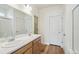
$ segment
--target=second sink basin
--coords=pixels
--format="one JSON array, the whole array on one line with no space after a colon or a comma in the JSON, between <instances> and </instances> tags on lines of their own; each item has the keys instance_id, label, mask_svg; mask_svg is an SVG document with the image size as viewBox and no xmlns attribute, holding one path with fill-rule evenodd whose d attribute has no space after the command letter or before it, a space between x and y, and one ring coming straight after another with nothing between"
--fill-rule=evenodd
<instances>
[{"instance_id":1,"label":"second sink basin","mask_svg":"<svg viewBox=\"0 0 79 59\"><path fill-rule=\"evenodd\" d=\"M30 36L26 35L20 35L16 37L15 40L8 42L3 43L1 46L3 48L7 48L16 47L21 44L23 44L26 40L26 42L30 41L33 37L33 35Z\"/></svg>"}]
</instances>

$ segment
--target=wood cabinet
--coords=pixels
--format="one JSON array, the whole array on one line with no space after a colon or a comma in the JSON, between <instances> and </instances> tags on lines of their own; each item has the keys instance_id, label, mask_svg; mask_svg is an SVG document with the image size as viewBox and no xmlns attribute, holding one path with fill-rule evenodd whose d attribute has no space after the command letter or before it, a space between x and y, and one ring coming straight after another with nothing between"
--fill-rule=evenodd
<instances>
[{"instance_id":1,"label":"wood cabinet","mask_svg":"<svg viewBox=\"0 0 79 59\"><path fill-rule=\"evenodd\" d=\"M40 37L38 38L37 39L33 41L33 48L32 46L33 50L33 54L40 54L40 50L41 46L40 48L41 38Z\"/></svg>"},{"instance_id":2,"label":"wood cabinet","mask_svg":"<svg viewBox=\"0 0 79 59\"><path fill-rule=\"evenodd\" d=\"M12 54L40 54L41 50L41 37L38 38L33 41L32 41L19 49L13 52Z\"/></svg>"},{"instance_id":3,"label":"wood cabinet","mask_svg":"<svg viewBox=\"0 0 79 59\"><path fill-rule=\"evenodd\" d=\"M32 54L32 48L31 48L24 53L25 54Z\"/></svg>"},{"instance_id":4,"label":"wood cabinet","mask_svg":"<svg viewBox=\"0 0 79 59\"><path fill-rule=\"evenodd\" d=\"M32 48L32 42L30 42L30 43L22 47L14 52L12 53L15 54L23 54L27 52L28 51L30 51L28 50ZM32 55L32 52L31 53Z\"/></svg>"}]
</instances>

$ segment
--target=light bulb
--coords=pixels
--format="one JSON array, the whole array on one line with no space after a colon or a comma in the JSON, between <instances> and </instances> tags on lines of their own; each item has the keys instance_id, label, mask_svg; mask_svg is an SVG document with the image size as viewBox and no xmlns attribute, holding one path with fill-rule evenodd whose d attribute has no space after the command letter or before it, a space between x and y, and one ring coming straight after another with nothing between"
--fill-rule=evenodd
<instances>
[{"instance_id":1,"label":"light bulb","mask_svg":"<svg viewBox=\"0 0 79 59\"><path fill-rule=\"evenodd\" d=\"M32 11L32 7L28 4L26 5L25 5L28 10Z\"/></svg>"},{"instance_id":2,"label":"light bulb","mask_svg":"<svg viewBox=\"0 0 79 59\"><path fill-rule=\"evenodd\" d=\"M29 7L30 10L32 10L32 7Z\"/></svg>"},{"instance_id":3,"label":"light bulb","mask_svg":"<svg viewBox=\"0 0 79 59\"><path fill-rule=\"evenodd\" d=\"M27 5L26 7L29 8L31 6Z\"/></svg>"}]
</instances>

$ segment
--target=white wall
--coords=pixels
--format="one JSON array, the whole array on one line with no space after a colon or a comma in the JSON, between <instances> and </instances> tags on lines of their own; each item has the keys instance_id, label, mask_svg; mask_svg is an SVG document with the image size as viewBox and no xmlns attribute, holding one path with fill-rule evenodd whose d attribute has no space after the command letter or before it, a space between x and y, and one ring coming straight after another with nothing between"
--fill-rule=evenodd
<instances>
[{"instance_id":1,"label":"white wall","mask_svg":"<svg viewBox=\"0 0 79 59\"><path fill-rule=\"evenodd\" d=\"M65 39L64 39L64 50L65 50L65 53L74 53L74 51L72 50L72 10L76 5L75 4L68 4L64 6L65 7L65 9L62 8L62 7L57 7L57 6L54 6L54 7L44 8L44 9L39 10L39 33L42 34L42 39L45 39L43 40L44 43L47 43L47 41L45 37L45 33L44 32L45 32L45 29L48 30L47 26L48 27L48 25L44 25L44 23L48 22L48 21L46 21L46 19L49 19L47 17L52 15L63 14L65 22L64 23L65 26L64 26L65 27L65 34L66 34ZM45 21L44 20L45 20ZM46 21L46 22L45 21Z\"/></svg>"},{"instance_id":2,"label":"white wall","mask_svg":"<svg viewBox=\"0 0 79 59\"><path fill-rule=\"evenodd\" d=\"M39 10L39 27L38 25L39 29L38 30L41 35L42 33L42 40L43 38L42 42L46 44L49 44L48 40L49 41L47 38L48 38L47 34L48 34L49 27L48 22L49 16L64 15L62 14L64 14L64 10L63 5L58 5L54 6L45 8Z\"/></svg>"},{"instance_id":3,"label":"white wall","mask_svg":"<svg viewBox=\"0 0 79 59\"><path fill-rule=\"evenodd\" d=\"M65 5L65 34L66 34L64 42L65 42L64 45L65 53L73 53L72 48L72 9L77 5L73 4L67 4L69 5Z\"/></svg>"},{"instance_id":4,"label":"white wall","mask_svg":"<svg viewBox=\"0 0 79 59\"><path fill-rule=\"evenodd\" d=\"M36 16L40 16L39 15L38 12L39 14L38 8L34 7L32 7L32 14Z\"/></svg>"}]
</instances>

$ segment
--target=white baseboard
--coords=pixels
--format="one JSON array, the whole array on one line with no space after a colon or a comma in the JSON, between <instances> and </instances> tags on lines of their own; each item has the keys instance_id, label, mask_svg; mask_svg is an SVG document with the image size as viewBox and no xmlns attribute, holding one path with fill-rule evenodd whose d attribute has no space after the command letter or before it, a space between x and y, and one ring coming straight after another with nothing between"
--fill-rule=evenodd
<instances>
[{"instance_id":1,"label":"white baseboard","mask_svg":"<svg viewBox=\"0 0 79 59\"><path fill-rule=\"evenodd\" d=\"M79 51L75 49L74 52L75 54L79 54Z\"/></svg>"},{"instance_id":2,"label":"white baseboard","mask_svg":"<svg viewBox=\"0 0 79 59\"><path fill-rule=\"evenodd\" d=\"M55 43L52 44L56 45L61 46L63 49L63 45ZM53 43L43 42L43 44L49 45L50 44L51 44Z\"/></svg>"},{"instance_id":3,"label":"white baseboard","mask_svg":"<svg viewBox=\"0 0 79 59\"><path fill-rule=\"evenodd\" d=\"M65 48L64 50L65 54L74 54L74 51L71 49L69 49Z\"/></svg>"},{"instance_id":4,"label":"white baseboard","mask_svg":"<svg viewBox=\"0 0 79 59\"><path fill-rule=\"evenodd\" d=\"M49 45L49 43L44 43L47 45Z\"/></svg>"},{"instance_id":5,"label":"white baseboard","mask_svg":"<svg viewBox=\"0 0 79 59\"><path fill-rule=\"evenodd\" d=\"M74 54L74 51L71 49L69 49L70 54Z\"/></svg>"},{"instance_id":6,"label":"white baseboard","mask_svg":"<svg viewBox=\"0 0 79 59\"><path fill-rule=\"evenodd\" d=\"M45 42L42 43L48 45L50 44L46 42Z\"/></svg>"}]
</instances>

